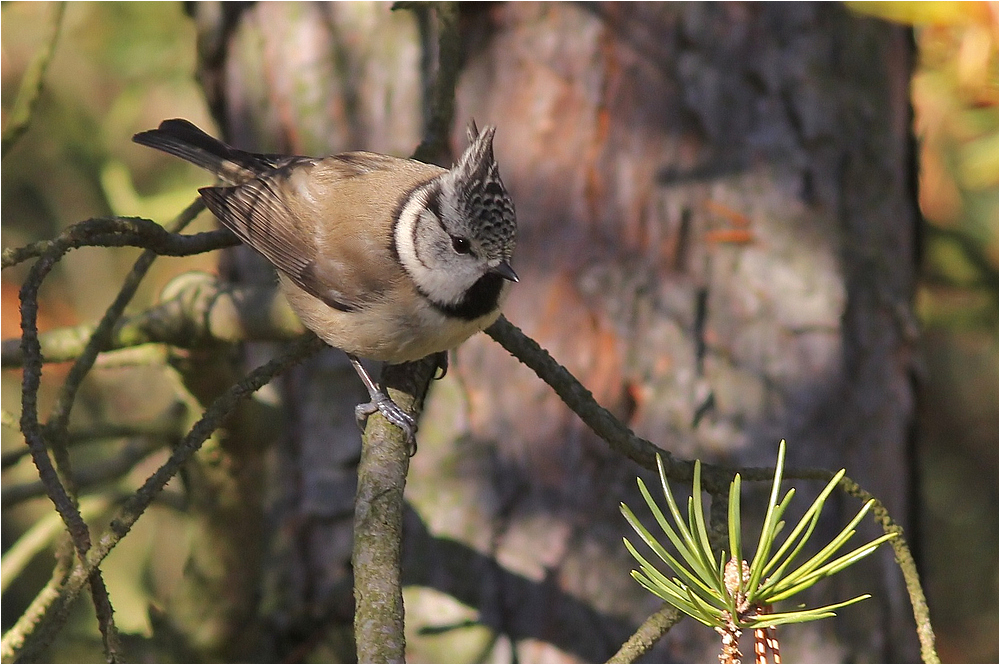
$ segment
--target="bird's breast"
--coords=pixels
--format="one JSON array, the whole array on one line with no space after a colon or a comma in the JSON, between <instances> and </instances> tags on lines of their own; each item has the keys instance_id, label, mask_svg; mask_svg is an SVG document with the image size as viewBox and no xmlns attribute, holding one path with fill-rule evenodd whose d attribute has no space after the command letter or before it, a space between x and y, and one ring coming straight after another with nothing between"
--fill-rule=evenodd
<instances>
[{"instance_id":1,"label":"bird's breast","mask_svg":"<svg viewBox=\"0 0 1000 665\"><path fill-rule=\"evenodd\" d=\"M355 355L371 359L396 363L417 360L431 354L452 349L494 322L500 313L499 306L474 319L450 316L434 307L410 285L403 284L353 311L338 311L299 287L282 274L281 279L282 288L291 306L306 327L330 345Z\"/></svg>"}]
</instances>

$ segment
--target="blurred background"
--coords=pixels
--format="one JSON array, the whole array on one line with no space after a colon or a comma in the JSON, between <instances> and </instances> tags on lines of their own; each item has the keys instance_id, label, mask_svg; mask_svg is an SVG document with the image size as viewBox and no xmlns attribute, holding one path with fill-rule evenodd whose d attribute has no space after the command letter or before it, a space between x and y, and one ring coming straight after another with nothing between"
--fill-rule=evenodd
<instances>
[{"instance_id":1,"label":"blurred background","mask_svg":"<svg viewBox=\"0 0 1000 665\"><path fill-rule=\"evenodd\" d=\"M919 425L920 524L914 539L943 660L986 662L998 660L998 290L998 195L997 2L851 3L851 9L913 25L919 60L912 78L913 129L920 147L919 196L923 218L920 283L916 306L921 322ZM165 117L184 116L212 133L213 125L195 70L195 30L181 3L69 3L61 16L57 4L8 2L2 5L2 111L6 128L28 71L56 28L60 32L27 133L2 157L2 241L5 248L51 237L77 221L108 214L147 217L164 223L190 202L196 187L208 184L208 177L176 160L166 161L130 142L133 133L156 126ZM180 519L168 507L155 509L111 555L105 570L122 631L148 632L148 601L176 580L188 549ZM40 326L43 330L97 320L116 293L108 285L119 283L138 255L138 250L94 248L71 253L48 278L42 290ZM122 366L91 373L73 416L77 429L96 428L125 414L136 422L168 422L175 391L164 376L147 368ZM52 554L43 549L11 580L4 568L3 629L9 628L49 576ZM27 528L52 512L44 496L10 498L4 495L2 541L5 557ZM132 306L138 309L151 302L171 277L191 269L216 270L215 256L158 260ZM19 336L18 290L27 268L20 266L2 273L2 338ZM72 660L79 658L79 644L91 644L99 658L99 638L79 603ZM19 371L2 372L4 413L19 414ZM3 468L4 488L30 481L35 471L28 458ZM163 461L166 452L151 451L123 482L135 484ZM2 443L4 455L24 449L23 440L5 421ZM97 461L114 449L97 437L88 450ZM67 367L46 366L49 386ZM203 214L191 231L211 228L213 221Z\"/></svg>"},{"instance_id":2,"label":"blurred background","mask_svg":"<svg viewBox=\"0 0 1000 665\"><path fill-rule=\"evenodd\" d=\"M923 393L920 398L918 459L923 477L921 538L924 578L943 660L997 660L997 572L997 539L998 399L997 316L998 216L997 3L902 3L853 3L853 9L912 24L920 58L911 85L915 134L920 145L919 200L925 223L921 280L917 296L917 309L922 325Z\"/></svg>"}]
</instances>

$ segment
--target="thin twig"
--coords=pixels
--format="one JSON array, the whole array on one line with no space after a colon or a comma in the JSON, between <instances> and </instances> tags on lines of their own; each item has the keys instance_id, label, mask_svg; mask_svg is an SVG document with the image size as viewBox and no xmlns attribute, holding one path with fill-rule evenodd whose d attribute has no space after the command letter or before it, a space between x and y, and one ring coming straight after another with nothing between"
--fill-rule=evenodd
<instances>
[{"instance_id":1,"label":"thin twig","mask_svg":"<svg viewBox=\"0 0 1000 665\"><path fill-rule=\"evenodd\" d=\"M3 250L0 265L4 269L34 258L40 257L57 248L73 249L86 246L114 247L131 246L148 249L161 256L187 256L238 245L239 241L232 233L224 229L187 235L171 233L151 220L141 218L119 217L104 217L89 219L70 226L54 239L40 241L18 248L7 248Z\"/></svg>"},{"instance_id":2,"label":"thin twig","mask_svg":"<svg viewBox=\"0 0 1000 665\"><path fill-rule=\"evenodd\" d=\"M657 470L656 456L660 455L664 461L664 466L669 477L683 481L693 479L694 463L674 459L672 454L637 436L594 399L592 394L564 367L554 360L549 353L502 316L496 322L484 331L521 362L529 367L544 381L552 387L566 405L576 413L594 432L608 443L613 449L648 469ZM727 485L731 477L726 480Z\"/></svg>"},{"instance_id":3,"label":"thin twig","mask_svg":"<svg viewBox=\"0 0 1000 665\"><path fill-rule=\"evenodd\" d=\"M126 475L139 463L166 445L162 438L144 438L136 440L126 446L114 457L77 471L75 475L75 481L79 490L90 488ZM14 485L5 485L0 492L0 503L7 508L34 498L45 496L47 492L43 483L38 481Z\"/></svg>"},{"instance_id":4,"label":"thin twig","mask_svg":"<svg viewBox=\"0 0 1000 665\"><path fill-rule=\"evenodd\" d=\"M535 371L590 428L613 448L647 469L656 470L656 454L662 455L666 474L674 481L691 481L693 472L693 463L674 459L670 454L636 435L596 402L590 392L567 370L556 362L545 350L502 316L486 332L517 359ZM838 485L845 493L865 501L874 500L871 516L886 534L898 534L890 541L904 578L916 622L922 657L928 663L939 662L935 647L935 641L925 597L911 552L903 536L903 529L892 520L884 504L845 475ZM702 464L702 486L714 496L724 494L735 473L739 472L744 481L768 482L773 479L774 469L766 467L737 468L708 464ZM827 469L787 469L784 475L788 479L829 480L835 475Z\"/></svg>"},{"instance_id":5,"label":"thin twig","mask_svg":"<svg viewBox=\"0 0 1000 665\"><path fill-rule=\"evenodd\" d=\"M66 525L78 557L83 559L91 546L90 532L77 507L75 501L61 480L49 456L37 411L37 395L40 384L42 367L37 327L37 294L41 283L68 248L55 246L43 256L33 266L20 292L21 306L22 348L25 364L22 381L22 402L21 429L48 495ZM87 576L108 662L118 662L119 641L113 618L113 611L104 581L99 569L95 569Z\"/></svg>"},{"instance_id":6,"label":"thin twig","mask_svg":"<svg viewBox=\"0 0 1000 665\"><path fill-rule=\"evenodd\" d=\"M21 344L24 366L22 381L22 408L20 427L42 481L46 488L49 496L67 526L77 550L82 556L90 546L89 530L77 511L72 499L63 485L50 458L39 421L37 400L41 377L42 365L37 329L37 292L42 281L66 249L57 247L51 250L34 264L21 290L21 321L22 333Z\"/></svg>"},{"instance_id":7,"label":"thin twig","mask_svg":"<svg viewBox=\"0 0 1000 665\"><path fill-rule=\"evenodd\" d=\"M840 489L850 496L860 499L862 502L873 501L871 513L874 520L886 533L895 533L896 537L888 541L894 552L895 559L903 574L905 586L911 603L923 662L928 663L941 663L936 650L936 641L930 618L929 610L914 557L904 537L904 530L893 520L884 504L845 475L839 483Z\"/></svg>"},{"instance_id":8,"label":"thin twig","mask_svg":"<svg viewBox=\"0 0 1000 665\"><path fill-rule=\"evenodd\" d=\"M665 603L660 609L645 620L636 631L607 662L612 663L632 663L649 651L664 634L683 618L682 612Z\"/></svg>"},{"instance_id":9,"label":"thin twig","mask_svg":"<svg viewBox=\"0 0 1000 665\"><path fill-rule=\"evenodd\" d=\"M69 606L77 598L93 572L128 532L166 484L201 446L241 399L245 399L280 373L325 346L319 339L310 335L297 340L280 356L254 370L214 401L177 447L168 459L119 510L118 516L87 553L83 563L78 562L61 585L50 582L42 596L36 598L31 607L4 636L0 646L0 658L4 661L29 660L37 655L54 633L65 621Z\"/></svg>"}]
</instances>

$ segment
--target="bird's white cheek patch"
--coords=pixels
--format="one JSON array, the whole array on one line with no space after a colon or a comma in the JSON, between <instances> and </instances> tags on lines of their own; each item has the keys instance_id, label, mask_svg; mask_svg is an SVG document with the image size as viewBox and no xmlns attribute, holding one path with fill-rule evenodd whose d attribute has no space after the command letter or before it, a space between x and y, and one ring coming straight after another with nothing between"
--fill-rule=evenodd
<instances>
[{"instance_id":1,"label":"bird's white cheek patch","mask_svg":"<svg viewBox=\"0 0 1000 665\"><path fill-rule=\"evenodd\" d=\"M416 249L414 245L414 230L419 215L424 206L424 197L419 194L411 196L401 211L395 227L395 239L396 249L402 264L411 277L423 268L416 254Z\"/></svg>"}]
</instances>

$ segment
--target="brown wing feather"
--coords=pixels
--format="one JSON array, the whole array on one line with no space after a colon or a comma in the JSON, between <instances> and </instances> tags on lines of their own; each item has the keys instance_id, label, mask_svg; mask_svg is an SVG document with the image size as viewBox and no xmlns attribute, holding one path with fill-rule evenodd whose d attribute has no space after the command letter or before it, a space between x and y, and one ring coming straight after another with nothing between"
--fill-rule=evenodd
<instances>
[{"instance_id":1,"label":"brown wing feather","mask_svg":"<svg viewBox=\"0 0 1000 665\"><path fill-rule=\"evenodd\" d=\"M338 310L349 311L361 308L384 294L403 274L391 250L394 217L406 196L417 186L444 172L442 168L408 160L358 151L319 160L302 159L236 187L213 187L200 190L208 208L244 242L257 250L301 288Z\"/></svg>"},{"instance_id":2,"label":"brown wing feather","mask_svg":"<svg viewBox=\"0 0 1000 665\"><path fill-rule=\"evenodd\" d=\"M270 179L259 178L238 187L212 187L199 190L209 209L245 243L260 252L277 268L302 288L334 308L343 311L351 311L364 304L358 298L339 290L316 271L316 250L314 242L299 230L297 220Z\"/></svg>"}]
</instances>

